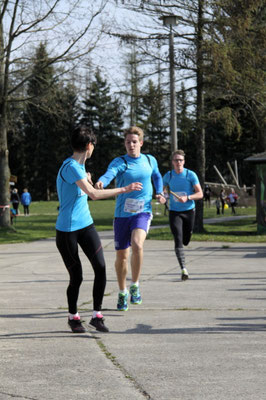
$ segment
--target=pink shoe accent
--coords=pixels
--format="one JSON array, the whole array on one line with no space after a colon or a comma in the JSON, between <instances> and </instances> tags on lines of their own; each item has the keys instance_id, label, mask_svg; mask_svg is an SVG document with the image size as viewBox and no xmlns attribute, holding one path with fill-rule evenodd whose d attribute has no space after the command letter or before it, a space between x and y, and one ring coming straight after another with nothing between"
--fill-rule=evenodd
<instances>
[{"instance_id":1,"label":"pink shoe accent","mask_svg":"<svg viewBox=\"0 0 266 400\"><path fill-rule=\"evenodd\" d=\"M102 316L101 312L99 312L96 314L96 318L101 318L99 319L103 318L103 314Z\"/></svg>"},{"instance_id":2,"label":"pink shoe accent","mask_svg":"<svg viewBox=\"0 0 266 400\"><path fill-rule=\"evenodd\" d=\"M80 320L80 316L75 316L74 315L73 320L78 321Z\"/></svg>"}]
</instances>

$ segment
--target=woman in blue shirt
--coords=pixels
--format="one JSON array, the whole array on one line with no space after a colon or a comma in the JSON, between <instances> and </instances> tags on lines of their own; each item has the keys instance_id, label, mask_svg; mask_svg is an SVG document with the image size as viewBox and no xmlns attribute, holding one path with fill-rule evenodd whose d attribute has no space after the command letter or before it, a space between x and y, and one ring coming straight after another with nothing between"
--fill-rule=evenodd
<instances>
[{"instance_id":1,"label":"woman in blue shirt","mask_svg":"<svg viewBox=\"0 0 266 400\"><path fill-rule=\"evenodd\" d=\"M119 188L103 190L98 190L94 188L90 181L90 176L87 175L85 168L85 161L92 155L96 142L96 138L93 132L87 126L81 126L74 131L71 139L71 143L73 150L73 155L65 160L59 170L57 178L57 190L59 201L59 213L56 224L56 244L71 278L67 290L68 308L69 312L68 323L73 332L78 333L83 333L86 331L80 320L80 318L77 308L77 304L80 286L82 282L82 267L78 252L78 243L91 262L95 275L93 289L93 312L90 324L98 330L104 332L108 332L108 328L105 326L103 317L101 311L102 302L106 283L106 269L102 246L98 235L93 223L88 204L88 195L92 200L105 199L120 194L141 190L142 184L135 182Z\"/></svg>"},{"instance_id":2,"label":"woman in blue shirt","mask_svg":"<svg viewBox=\"0 0 266 400\"><path fill-rule=\"evenodd\" d=\"M190 277L185 266L185 258L183 245L188 245L190 241L193 229L195 218L195 200L199 200L202 199L203 195L202 189L197 176L194 172L188 169L184 168L185 158L185 154L183 150L175 150L172 155L172 160L173 170L167 172L163 178L164 190L169 189L170 193L169 218L170 228L174 237L175 245L175 251L181 270L181 279L186 280Z\"/></svg>"}]
</instances>

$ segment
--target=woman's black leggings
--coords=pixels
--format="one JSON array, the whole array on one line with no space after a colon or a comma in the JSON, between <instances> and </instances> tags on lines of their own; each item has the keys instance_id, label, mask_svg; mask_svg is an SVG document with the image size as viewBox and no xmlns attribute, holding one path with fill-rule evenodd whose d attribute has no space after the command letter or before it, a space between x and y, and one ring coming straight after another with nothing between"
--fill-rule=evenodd
<instances>
[{"instance_id":1,"label":"woman's black leggings","mask_svg":"<svg viewBox=\"0 0 266 400\"><path fill-rule=\"evenodd\" d=\"M195 217L195 207L194 209L182 212L172 211L169 212L169 218L170 228L172 233L174 237L175 244L175 248L181 248L185 245L188 245L190 241L194 225Z\"/></svg>"},{"instance_id":2,"label":"woman's black leggings","mask_svg":"<svg viewBox=\"0 0 266 400\"><path fill-rule=\"evenodd\" d=\"M68 232L56 231L56 245L62 257L70 277L69 285L67 289L67 294L69 313L73 314L77 313L77 304L80 286L83 280L82 267L78 252L78 243L91 263L95 274L93 289L93 309L100 312L101 308L106 284L106 267L101 242L97 232L93 224L78 231Z\"/></svg>"}]
</instances>

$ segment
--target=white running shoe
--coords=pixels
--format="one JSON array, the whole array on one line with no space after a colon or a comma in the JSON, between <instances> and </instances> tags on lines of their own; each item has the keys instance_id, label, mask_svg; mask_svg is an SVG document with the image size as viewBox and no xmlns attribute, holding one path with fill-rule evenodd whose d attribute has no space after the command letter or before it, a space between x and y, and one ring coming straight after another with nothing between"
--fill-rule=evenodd
<instances>
[{"instance_id":1,"label":"white running shoe","mask_svg":"<svg viewBox=\"0 0 266 400\"><path fill-rule=\"evenodd\" d=\"M181 280L183 281L187 281L185 280L189 279L189 275L187 270L188 269L185 268L181 269Z\"/></svg>"}]
</instances>

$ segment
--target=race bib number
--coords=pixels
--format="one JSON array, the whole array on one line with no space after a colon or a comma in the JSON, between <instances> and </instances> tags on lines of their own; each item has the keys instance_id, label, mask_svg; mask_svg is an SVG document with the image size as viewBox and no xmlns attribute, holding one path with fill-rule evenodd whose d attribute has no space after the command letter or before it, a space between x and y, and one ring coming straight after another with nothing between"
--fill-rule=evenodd
<instances>
[{"instance_id":1,"label":"race bib number","mask_svg":"<svg viewBox=\"0 0 266 400\"><path fill-rule=\"evenodd\" d=\"M187 196L187 193L185 192L176 192L174 193L180 197L185 196ZM175 202L179 202L179 201L174 195L173 198Z\"/></svg>"},{"instance_id":2,"label":"race bib number","mask_svg":"<svg viewBox=\"0 0 266 400\"><path fill-rule=\"evenodd\" d=\"M127 198L125 202L124 209L125 212L132 213L139 213L143 211L144 209L144 200L139 200L135 199Z\"/></svg>"}]
</instances>

